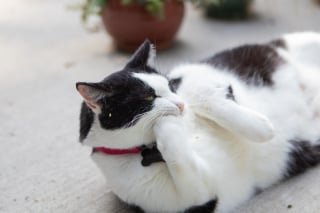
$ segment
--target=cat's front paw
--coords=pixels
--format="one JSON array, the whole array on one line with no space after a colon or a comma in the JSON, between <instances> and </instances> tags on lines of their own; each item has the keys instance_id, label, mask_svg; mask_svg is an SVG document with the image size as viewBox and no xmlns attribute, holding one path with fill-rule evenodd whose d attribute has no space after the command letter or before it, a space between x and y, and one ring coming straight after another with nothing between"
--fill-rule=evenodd
<instances>
[{"instance_id":1,"label":"cat's front paw","mask_svg":"<svg viewBox=\"0 0 320 213\"><path fill-rule=\"evenodd\" d=\"M164 116L156 121L153 128L156 138L159 136L162 136L166 134L171 133L178 129L182 127L182 121L181 117L173 116Z\"/></svg>"},{"instance_id":2,"label":"cat's front paw","mask_svg":"<svg viewBox=\"0 0 320 213\"><path fill-rule=\"evenodd\" d=\"M177 156L181 156L183 151L188 143L187 142L188 137L189 139L188 133L181 117L181 116L177 117L173 116L165 116L157 121L154 127L154 134L156 139L157 147L162 155L165 162L170 163L177 161Z\"/></svg>"}]
</instances>

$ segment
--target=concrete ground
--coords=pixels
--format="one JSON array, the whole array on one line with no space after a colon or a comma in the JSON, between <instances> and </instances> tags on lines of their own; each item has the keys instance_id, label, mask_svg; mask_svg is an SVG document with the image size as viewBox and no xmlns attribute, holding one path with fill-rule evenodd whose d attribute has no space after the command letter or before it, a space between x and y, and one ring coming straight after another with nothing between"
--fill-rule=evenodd
<instances>
[{"instance_id":1,"label":"concrete ground","mask_svg":"<svg viewBox=\"0 0 320 213\"><path fill-rule=\"evenodd\" d=\"M79 108L81 100L75 89L75 81L94 81L99 80L111 72L121 68L130 55L114 52L111 39L102 31L92 34L85 31L80 22L78 13L67 9L68 6L81 0L13 0L2 2L0 8L0 183L0 212L8 213L27 212L37 213L48 212L85 212L121 212L116 210L110 210L111 205L108 185L89 157L90 149L82 146L77 141ZM288 32L308 30L320 30L320 7L316 7L311 0L256 0L255 9L258 15L255 19L243 22L225 22L204 19L200 12L188 7L186 17L174 49L159 53L158 66L163 72L169 70L174 64L185 61L200 59L222 49L247 42L257 42L266 41ZM240 213L293 212L315 213L320 211L320 186L319 182L320 168L318 167L298 177L274 187L260 194L236 211Z\"/></svg>"}]
</instances>

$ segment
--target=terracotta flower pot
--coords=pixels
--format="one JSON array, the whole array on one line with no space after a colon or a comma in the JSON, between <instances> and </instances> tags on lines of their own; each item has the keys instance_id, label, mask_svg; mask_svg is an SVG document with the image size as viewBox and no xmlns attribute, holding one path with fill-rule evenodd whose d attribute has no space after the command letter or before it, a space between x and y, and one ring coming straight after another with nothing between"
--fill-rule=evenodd
<instances>
[{"instance_id":1,"label":"terracotta flower pot","mask_svg":"<svg viewBox=\"0 0 320 213\"><path fill-rule=\"evenodd\" d=\"M102 10L102 16L103 22L107 31L113 38L118 48L127 51L133 51L147 38L155 44L156 44L157 49L163 49L167 48L171 45L180 26L184 15L184 6L183 1L177 0L166 0L164 7L163 18L160 18L151 14L145 10L143 6L135 3L130 5L122 5L120 0L108 0L107 5Z\"/></svg>"}]
</instances>

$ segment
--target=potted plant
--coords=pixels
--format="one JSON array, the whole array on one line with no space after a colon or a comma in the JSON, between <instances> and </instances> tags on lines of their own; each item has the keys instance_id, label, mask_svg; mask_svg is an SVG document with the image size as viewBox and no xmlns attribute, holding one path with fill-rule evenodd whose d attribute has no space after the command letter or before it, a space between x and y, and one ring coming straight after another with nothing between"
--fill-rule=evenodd
<instances>
[{"instance_id":1,"label":"potted plant","mask_svg":"<svg viewBox=\"0 0 320 213\"><path fill-rule=\"evenodd\" d=\"M181 24L184 14L184 5L182 0L87 0L82 7L82 17L85 21L91 14L98 13L101 17L107 32L112 36L118 48L127 51L133 51L147 38L153 42L157 47L157 49L164 49L169 47L173 42L176 34Z\"/></svg>"},{"instance_id":2,"label":"potted plant","mask_svg":"<svg viewBox=\"0 0 320 213\"><path fill-rule=\"evenodd\" d=\"M200 7L204 8L205 9L205 13L207 17L223 19L241 19L248 18L250 14L250 7L253 1L254 0L193 0L194 3Z\"/></svg>"}]
</instances>

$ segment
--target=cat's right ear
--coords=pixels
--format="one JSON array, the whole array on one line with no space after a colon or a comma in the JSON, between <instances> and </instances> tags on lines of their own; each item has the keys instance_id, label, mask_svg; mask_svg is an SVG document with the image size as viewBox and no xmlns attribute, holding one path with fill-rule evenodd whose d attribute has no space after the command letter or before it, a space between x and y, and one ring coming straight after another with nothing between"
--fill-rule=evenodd
<instances>
[{"instance_id":1,"label":"cat's right ear","mask_svg":"<svg viewBox=\"0 0 320 213\"><path fill-rule=\"evenodd\" d=\"M76 83L76 88L79 93L83 98L87 106L95 112L97 113L101 112L101 104L99 104L99 100L100 100L105 97L110 96L111 92L106 86L103 86L99 83L93 83L80 82Z\"/></svg>"},{"instance_id":2,"label":"cat's right ear","mask_svg":"<svg viewBox=\"0 0 320 213\"><path fill-rule=\"evenodd\" d=\"M146 39L135 52L132 56L128 63L127 62L126 68L142 68L146 66L153 67L154 67L154 62L156 54L156 50L153 44L147 39Z\"/></svg>"}]
</instances>

